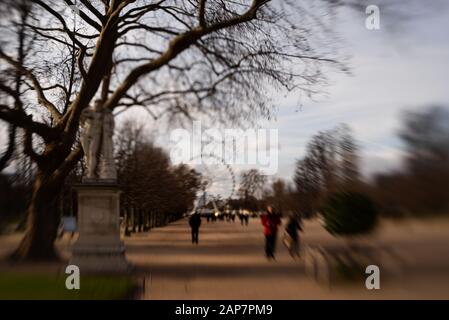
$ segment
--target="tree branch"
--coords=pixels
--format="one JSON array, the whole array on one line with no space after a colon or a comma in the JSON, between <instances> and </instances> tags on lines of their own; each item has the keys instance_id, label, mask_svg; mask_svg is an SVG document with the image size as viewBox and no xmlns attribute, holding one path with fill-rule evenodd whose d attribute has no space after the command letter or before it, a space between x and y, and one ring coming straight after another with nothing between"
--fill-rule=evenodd
<instances>
[{"instance_id":1,"label":"tree branch","mask_svg":"<svg viewBox=\"0 0 449 320\"><path fill-rule=\"evenodd\" d=\"M88 15L78 8L77 7L78 14L83 20L98 31L101 31L102 27L102 26L88 16ZM64 1L68 6L73 7L76 5L70 0L64 0Z\"/></svg>"},{"instance_id":2,"label":"tree branch","mask_svg":"<svg viewBox=\"0 0 449 320\"><path fill-rule=\"evenodd\" d=\"M0 158L0 172L6 167L9 162L9 161L14 153L15 149L16 132L17 127L13 124L9 124L9 125L8 146L6 150Z\"/></svg>"},{"instance_id":3,"label":"tree branch","mask_svg":"<svg viewBox=\"0 0 449 320\"><path fill-rule=\"evenodd\" d=\"M249 9L241 15L236 16L227 20L218 22L212 25L205 27L200 27L193 29L175 37L170 43L168 48L159 58L155 59L132 70L122 83L111 96L105 104L105 107L112 109L117 105L119 101L138 80L142 76L160 68L168 63L193 44L203 36L219 30L232 27L252 20L256 18L257 10L271 0L253 0L253 1Z\"/></svg>"},{"instance_id":4,"label":"tree branch","mask_svg":"<svg viewBox=\"0 0 449 320\"><path fill-rule=\"evenodd\" d=\"M76 34L71 31L68 27L65 20L58 12L53 9L48 5L42 1L40 0L30 0L34 3L35 3L40 6L57 19L61 24L65 33L69 36L72 41L76 43L78 47L82 48L86 47L76 38Z\"/></svg>"},{"instance_id":5,"label":"tree branch","mask_svg":"<svg viewBox=\"0 0 449 320\"><path fill-rule=\"evenodd\" d=\"M46 125L42 123L33 121L32 116L27 114L21 110L16 109L12 109L5 105L0 105L0 119L17 126L37 134L41 136L45 141L52 141L58 138L58 133L59 131Z\"/></svg>"},{"instance_id":6,"label":"tree branch","mask_svg":"<svg viewBox=\"0 0 449 320\"><path fill-rule=\"evenodd\" d=\"M33 161L37 163L38 166L42 164L45 158L44 156L38 154L34 151L33 144L33 140L32 136L33 132L29 130L25 130L24 147L24 153L30 157Z\"/></svg>"},{"instance_id":7,"label":"tree branch","mask_svg":"<svg viewBox=\"0 0 449 320\"><path fill-rule=\"evenodd\" d=\"M19 71L21 72L32 82L33 86L37 93L37 98L39 103L43 105L51 114L54 119L58 121L61 117L60 113L54 104L49 101L46 97L43 89L39 82L32 72L27 69L16 61L7 55L0 49L0 58L2 58Z\"/></svg>"},{"instance_id":8,"label":"tree branch","mask_svg":"<svg viewBox=\"0 0 449 320\"><path fill-rule=\"evenodd\" d=\"M78 144L71 152L66 158L59 168L53 173L55 179L56 178L63 178L67 176L76 164L77 163L81 160L84 154L84 152L80 144Z\"/></svg>"},{"instance_id":9,"label":"tree branch","mask_svg":"<svg viewBox=\"0 0 449 320\"><path fill-rule=\"evenodd\" d=\"M206 27L205 13L206 9L205 11L206 4L206 0L200 0L199 7L198 12L199 10L198 16L199 22L199 26L202 27Z\"/></svg>"},{"instance_id":10,"label":"tree branch","mask_svg":"<svg viewBox=\"0 0 449 320\"><path fill-rule=\"evenodd\" d=\"M93 14L98 18L98 20L102 22L103 24L105 21L105 16L103 15L91 4L90 0L80 0L83 5Z\"/></svg>"}]
</instances>

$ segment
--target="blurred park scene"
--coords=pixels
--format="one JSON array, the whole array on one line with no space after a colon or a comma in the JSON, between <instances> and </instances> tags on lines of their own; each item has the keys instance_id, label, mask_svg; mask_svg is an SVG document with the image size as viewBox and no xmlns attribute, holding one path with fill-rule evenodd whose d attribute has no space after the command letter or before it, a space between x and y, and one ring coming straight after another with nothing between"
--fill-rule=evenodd
<instances>
[{"instance_id":1,"label":"blurred park scene","mask_svg":"<svg viewBox=\"0 0 449 320\"><path fill-rule=\"evenodd\" d=\"M421 1L308 1L286 0L153 0L3 0L0 7L0 299L445 299L449 299L449 100L446 81L449 70L449 4L443 0L425 4Z\"/></svg>"}]
</instances>

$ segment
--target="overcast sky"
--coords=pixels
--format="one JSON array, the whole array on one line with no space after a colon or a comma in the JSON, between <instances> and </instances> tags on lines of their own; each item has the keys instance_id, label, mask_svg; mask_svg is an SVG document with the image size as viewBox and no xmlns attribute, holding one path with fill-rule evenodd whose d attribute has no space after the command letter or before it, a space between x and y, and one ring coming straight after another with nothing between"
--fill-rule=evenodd
<instances>
[{"instance_id":1,"label":"overcast sky","mask_svg":"<svg viewBox=\"0 0 449 320\"><path fill-rule=\"evenodd\" d=\"M280 154L280 177L291 177L295 160L304 153L304 146L313 134L321 130L329 129L342 122L346 123L353 129L355 137L362 147L363 173L368 174L380 171L390 170L399 166L402 152L397 133L400 126L400 119L402 111L422 109L438 103L449 107L449 88L448 84L449 66L449 12L448 1L410 1L413 5L407 9L404 1L404 10L411 15L405 20L393 14L384 17L381 6L381 30L369 31L364 26L365 16L352 10L342 10L338 18L337 29L344 41L345 52L351 55L350 64L352 76L341 74L331 74L332 85L327 89L328 97L317 102L306 101L299 112L294 99L285 99L281 104L277 120L269 122L268 126L279 128Z\"/></svg>"}]
</instances>

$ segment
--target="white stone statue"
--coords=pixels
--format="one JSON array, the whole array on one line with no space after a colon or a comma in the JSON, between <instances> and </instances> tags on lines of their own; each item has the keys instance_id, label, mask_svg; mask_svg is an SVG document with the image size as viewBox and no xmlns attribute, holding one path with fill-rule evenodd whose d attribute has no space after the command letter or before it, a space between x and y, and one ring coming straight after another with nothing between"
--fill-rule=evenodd
<instances>
[{"instance_id":1,"label":"white stone statue","mask_svg":"<svg viewBox=\"0 0 449 320\"><path fill-rule=\"evenodd\" d=\"M81 143L84 151L87 168L87 172L86 177L89 179L111 179L115 180L117 177L113 154L113 143L112 139L114 131L114 119L111 110L102 108L101 101L97 100L93 106L83 111L82 116L82 122Z\"/></svg>"},{"instance_id":2,"label":"white stone statue","mask_svg":"<svg viewBox=\"0 0 449 320\"><path fill-rule=\"evenodd\" d=\"M100 178L109 179L117 179L117 174L114 159L113 141L113 137L115 125L114 117L110 109L103 109L103 135L101 157L101 165Z\"/></svg>"}]
</instances>

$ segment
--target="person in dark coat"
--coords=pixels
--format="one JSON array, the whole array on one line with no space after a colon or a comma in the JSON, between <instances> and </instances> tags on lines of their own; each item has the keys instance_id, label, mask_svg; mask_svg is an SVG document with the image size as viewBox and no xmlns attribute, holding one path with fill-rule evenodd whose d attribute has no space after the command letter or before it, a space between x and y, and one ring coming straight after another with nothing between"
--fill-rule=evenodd
<instances>
[{"instance_id":1,"label":"person in dark coat","mask_svg":"<svg viewBox=\"0 0 449 320\"><path fill-rule=\"evenodd\" d=\"M244 222L246 226L248 226L249 218L249 214L245 214L244 217Z\"/></svg>"},{"instance_id":2,"label":"person in dark coat","mask_svg":"<svg viewBox=\"0 0 449 320\"><path fill-rule=\"evenodd\" d=\"M189 224L191 228L192 238L192 244L196 243L197 244L198 244L199 234L199 230L201 223L201 218L199 213L195 212L190 218L189 220Z\"/></svg>"},{"instance_id":3,"label":"person in dark coat","mask_svg":"<svg viewBox=\"0 0 449 320\"><path fill-rule=\"evenodd\" d=\"M263 232L265 236L265 254L268 259L275 259L274 254L275 250L278 227L281 223L280 217L271 206L267 206L267 212L261 216L261 221L264 228Z\"/></svg>"},{"instance_id":4,"label":"person in dark coat","mask_svg":"<svg viewBox=\"0 0 449 320\"><path fill-rule=\"evenodd\" d=\"M295 215L291 215L287 223L285 230L288 239L287 244L288 249L290 254L293 258L296 256L300 257L299 256L299 237L298 230L302 232L302 227L301 223L300 218Z\"/></svg>"}]
</instances>

